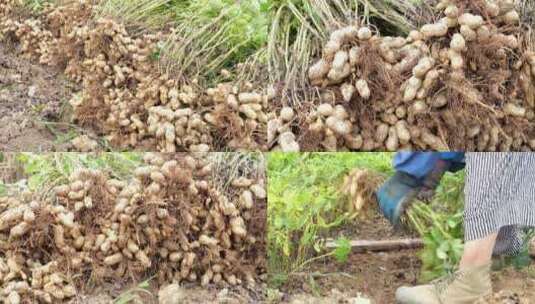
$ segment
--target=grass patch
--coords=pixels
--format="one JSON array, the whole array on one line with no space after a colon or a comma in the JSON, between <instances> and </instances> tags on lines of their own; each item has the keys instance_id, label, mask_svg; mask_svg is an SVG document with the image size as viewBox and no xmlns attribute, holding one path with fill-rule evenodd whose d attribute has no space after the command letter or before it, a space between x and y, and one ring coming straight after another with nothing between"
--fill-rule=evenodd
<instances>
[{"instance_id":1,"label":"grass patch","mask_svg":"<svg viewBox=\"0 0 535 304\"><path fill-rule=\"evenodd\" d=\"M26 176L28 188L33 191L46 190L59 183L67 182L71 174L77 169L82 168L99 169L107 171L114 177L124 179L132 175L135 168L141 164L142 157L141 153L128 152L120 153L73 153L65 152L63 153L18 153L16 156L17 163L21 166L24 176Z\"/></svg>"},{"instance_id":2,"label":"grass patch","mask_svg":"<svg viewBox=\"0 0 535 304\"><path fill-rule=\"evenodd\" d=\"M37 13L42 11L46 5L51 3L55 3L58 1L54 0L23 0L23 2L22 2L24 6L32 11L32 12Z\"/></svg>"}]
</instances>

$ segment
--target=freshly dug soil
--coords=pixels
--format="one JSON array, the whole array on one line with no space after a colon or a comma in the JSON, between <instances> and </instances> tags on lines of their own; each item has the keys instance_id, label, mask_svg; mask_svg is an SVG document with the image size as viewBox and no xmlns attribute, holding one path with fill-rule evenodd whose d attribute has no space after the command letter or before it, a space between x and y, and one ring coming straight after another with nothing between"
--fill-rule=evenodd
<instances>
[{"instance_id":1,"label":"freshly dug soil","mask_svg":"<svg viewBox=\"0 0 535 304\"><path fill-rule=\"evenodd\" d=\"M303 287L296 286L291 292L291 296L286 295L285 303L299 304L304 303L311 304L354 303L358 299L370 299L374 304L391 303L396 289L399 285L417 283L418 263L413 264L415 251L406 251L393 254L355 255L350 258L352 265L347 272L357 276L354 280L341 274L320 278L316 277L315 281L320 287L321 296L316 296L308 289L303 288L306 280L300 280ZM527 304L535 299L535 279L529 274L534 268L519 271L508 269L493 274L494 289L496 292L491 299L482 302L481 304ZM204 288L196 286L184 286L180 288L183 303L187 304L202 303L224 303L228 304L247 303L262 303L262 299L257 290L246 289L240 286L228 289ZM81 295L70 303L83 304L95 303L102 304L107 304L129 289L125 288L118 290L111 287L89 295ZM140 298L134 298L133 303L157 304L162 297L158 298L158 289L152 289L147 293L138 293ZM336 265L334 261L329 261L329 265L316 265L315 271L337 271L343 266ZM363 278L372 273L373 280L367 280L368 285ZM385 274L388 270L392 274Z\"/></svg>"},{"instance_id":2,"label":"freshly dug soil","mask_svg":"<svg viewBox=\"0 0 535 304\"><path fill-rule=\"evenodd\" d=\"M399 251L351 254L346 263L339 263L333 259L315 262L304 272L291 277L288 284L281 289L283 302L292 304L309 303L327 304L336 303L358 303L356 299L368 299L374 304L388 304L393 303L396 289L401 286L410 286L419 284L418 280L421 264L418 255L420 250L399 250ZM535 280L532 275L535 265L519 271L509 268L493 273L493 281L495 294L489 299L481 302L481 304L496 304L511 303L525 304L535 302ZM343 235L351 239L381 240L414 237L413 232L396 232L391 227L379 214L375 213L366 218L358 220L351 224L332 232L328 237L334 238Z\"/></svg>"},{"instance_id":3,"label":"freshly dug soil","mask_svg":"<svg viewBox=\"0 0 535 304\"><path fill-rule=\"evenodd\" d=\"M364 218L357 219L350 223L332 230L326 237L335 239L341 236L351 239L374 240L384 240L392 239L413 238L418 236L415 233L410 231L398 231L394 230L387 220L381 215L375 212Z\"/></svg>"},{"instance_id":4,"label":"freshly dug soil","mask_svg":"<svg viewBox=\"0 0 535 304\"><path fill-rule=\"evenodd\" d=\"M488 304L524 304L533 303L535 300L535 280L532 274L535 266L530 266L529 268L519 271L510 268L493 274L493 281L494 285L493 287L495 292L492 298L481 303Z\"/></svg>"},{"instance_id":5,"label":"freshly dug soil","mask_svg":"<svg viewBox=\"0 0 535 304\"><path fill-rule=\"evenodd\" d=\"M0 150L5 152L14 151L65 151L69 145L57 141L52 133L45 126L46 122L57 122L60 118L60 107L63 101L68 100L72 94L69 82L63 79L61 74L49 68L44 68L19 58L13 48L0 42Z\"/></svg>"},{"instance_id":6,"label":"freshly dug soil","mask_svg":"<svg viewBox=\"0 0 535 304\"><path fill-rule=\"evenodd\" d=\"M247 303L261 303L262 288L254 290L241 287L233 288L227 288L221 289L213 288L185 287L183 290L183 297L181 303L187 304L206 303L236 304ZM161 296L158 300L163 303Z\"/></svg>"},{"instance_id":7,"label":"freshly dug soil","mask_svg":"<svg viewBox=\"0 0 535 304\"><path fill-rule=\"evenodd\" d=\"M356 254L351 254L346 264L338 264L335 260L330 260L317 264L312 267L311 271L320 293L325 293L333 289L341 290L355 294L360 293L373 300L377 303L390 303L394 296L395 290L402 285L412 284L416 284L420 267L421 265L417 256L417 251L413 250L384 253ZM304 276L302 280L296 280L296 289L313 294L313 288L310 283L310 276Z\"/></svg>"},{"instance_id":8,"label":"freshly dug soil","mask_svg":"<svg viewBox=\"0 0 535 304\"><path fill-rule=\"evenodd\" d=\"M334 258L313 264L306 274L302 274L289 281L293 282L285 288L284 292L289 294L302 293L313 294L317 292L323 295L328 295L334 288L354 297L360 293L378 303L391 303L396 289L402 285L411 284L416 284L421 264L417 255L419 250L400 250L402 251L358 254L351 254L346 263L338 263ZM351 239L382 240L415 237L411 232L401 231L395 231L384 217L375 212L368 217L360 219L333 231L328 237L335 239L341 236ZM316 283L311 287L311 281Z\"/></svg>"}]
</instances>

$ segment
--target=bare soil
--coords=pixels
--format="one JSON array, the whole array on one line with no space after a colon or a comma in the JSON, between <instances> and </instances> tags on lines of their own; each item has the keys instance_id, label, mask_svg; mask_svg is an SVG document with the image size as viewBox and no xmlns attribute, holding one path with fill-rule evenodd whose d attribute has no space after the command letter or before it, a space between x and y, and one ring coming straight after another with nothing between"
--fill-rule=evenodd
<instances>
[{"instance_id":1,"label":"bare soil","mask_svg":"<svg viewBox=\"0 0 535 304\"><path fill-rule=\"evenodd\" d=\"M493 273L493 280L494 286L493 286L495 293L492 298L487 301L488 304L526 304L535 302L535 266L532 265L527 268L521 270L517 270L512 268L508 268L499 272Z\"/></svg>"},{"instance_id":2,"label":"bare soil","mask_svg":"<svg viewBox=\"0 0 535 304\"><path fill-rule=\"evenodd\" d=\"M162 287L162 289L152 288L146 289L142 291L134 287L136 286L119 288L111 286L104 287L89 294L84 294L72 300L70 304L107 304L118 303L141 304L198 304L202 303L213 304L231 304L254 303L263 303L263 291L265 288L259 286L257 289L248 289L240 286L234 287L219 287L213 286L201 287L197 285L189 285L180 286L176 285L177 288L171 289L170 292L165 293L158 292L169 286Z\"/></svg>"},{"instance_id":3,"label":"bare soil","mask_svg":"<svg viewBox=\"0 0 535 304\"><path fill-rule=\"evenodd\" d=\"M411 249L386 252L352 253L346 263L339 263L334 259L328 259L314 263L304 272L296 274L290 278L289 283L281 289L283 302L292 304L311 303L323 304L346 303L365 304L367 300L374 304L389 304L394 303L394 295L397 288L401 286L412 286L420 283L418 280L421 263L418 256L420 251ZM535 265L524 269L518 270L508 268L493 273L494 290L495 294L482 304L520 304L535 303ZM356 220L354 224L348 225L333 232L329 237L337 238L340 234L352 239L381 240L414 237L414 233L408 231L396 232L391 227L381 216L375 213L364 219Z\"/></svg>"},{"instance_id":4,"label":"bare soil","mask_svg":"<svg viewBox=\"0 0 535 304\"><path fill-rule=\"evenodd\" d=\"M389 252L351 254L346 263L339 263L333 259L329 259L315 263L304 273L298 273L282 291L287 294L302 294L297 296L286 296L286 301L293 302L295 297L302 298L304 294L322 296L332 298L332 293L342 292L348 296L356 297L360 294L375 301L372 303L391 303L396 289L403 285L417 283L418 275L421 264L418 258L418 250L399 250L401 251ZM414 237L414 234L408 231L395 231L384 217L375 212L370 212L369 214L356 220L352 223L331 231L327 237L334 239L341 236L351 239L382 240Z\"/></svg>"},{"instance_id":5,"label":"bare soil","mask_svg":"<svg viewBox=\"0 0 535 304\"><path fill-rule=\"evenodd\" d=\"M293 284L286 286L281 302L285 303L298 304L335 304L339 303L358 304L366 304L368 300L374 304L392 304L397 286L418 284L419 261L415 250L407 250L402 252L371 254L355 254L351 256L347 264L338 264L332 260L316 263L307 274L300 274L291 280ZM495 294L489 299L477 304L525 304L532 303L535 299L535 266L518 271L511 268L493 273L493 278ZM254 290L241 287L222 288L213 286L203 287L191 285L179 287L181 292L172 294L180 304L196 304L200 303L219 304L264 303L263 287ZM132 287L125 287L109 286L88 294L80 295L70 303L75 304L110 304L131 295L129 303L139 304L175 303L172 298L169 303L162 300L166 297L158 296L158 289L154 288L141 292Z\"/></svg>"},{"instance_id":6,"label":"bare soil","mask_svg":"<svg viewBox=\"0 0 535 304\"><path fill-rule=\"evenodd\" d=\"M195 287L193 288L185 289L185 300L181 303L194 304L198 303L229 304L254 303L261 303L263 296L262 288L260 287L256 290L245 289L241 287L235 288L225 288L221 289L215 288L209 288Z\"/></svg>"},{"instance_id":7,"label":"bare soil","mask_svg":"<svg viewBox=\"0 0 535 304\"><path fill-rule=\"evenodd\" d=\"M66 151L69 145L55 137L51 129L62 131L64 122L61 106L72 97L73 85L64 78L61 73L51 68L39 66L19 57L15 47L0 42L0 151L7 152L12 151L16 152L23 151L39 152L44 151Z\"/></svg>"},{"instance_id":8,"label":"bare soil","mask_svg":"<svg viewBox=\"0 0 535 304\"><path fill-rule=\"evenodd\" d=\"M348 238L367 240L382 240L406 238L410 238L417 237L416 233L406 230L394 230L385 217L381 215L375 210L368 210L368 213L356 219L351 223L338 227L329 231L326 237L335 239L341 236L344 236Z\"/></svg>"}]
</instances>

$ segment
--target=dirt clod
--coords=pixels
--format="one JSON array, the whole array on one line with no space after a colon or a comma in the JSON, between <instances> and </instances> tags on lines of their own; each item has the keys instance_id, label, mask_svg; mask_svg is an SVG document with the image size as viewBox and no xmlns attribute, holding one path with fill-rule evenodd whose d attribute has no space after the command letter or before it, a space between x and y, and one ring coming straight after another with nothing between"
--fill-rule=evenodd
<instances>
[{"instance_id":1,"label":"dirt clod","mask_svg":"<svg viewBox=\"0 0 535 304\"><path fill-rule=\"evenodd\" d=\"M185 294L184 293L186 292L180 285L176 284L170 284L160 289L158 293L158 303L161 304L181 304L185 298Z\"/></svg>"}]
</instances>

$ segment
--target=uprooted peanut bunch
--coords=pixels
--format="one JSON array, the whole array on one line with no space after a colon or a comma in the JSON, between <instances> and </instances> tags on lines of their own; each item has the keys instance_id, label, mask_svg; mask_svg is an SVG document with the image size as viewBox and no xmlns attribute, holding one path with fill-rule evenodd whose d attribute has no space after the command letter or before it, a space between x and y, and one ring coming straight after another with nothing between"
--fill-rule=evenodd
<instances>
[{"instance_id":1,"label":"uprooted peanut bunch","mask_svg":"<svg viewBox=\"0 0 535 304\"><path fill-rule=\"evenodd\" d=\"M233 178L226 190L214 184L212 164L202 155L146 154L144 166L136 169L134 178L128 181L110 178L108 174L98 170L80 169L74 172L69 182L55 187L52 195L44 196L33 193L25 193L19 197L0 197L0 299L9 303L31 302L56 303L72 298L81 286L85 286L89 280L95 282L139 279L155 276L159 283L188 281L199 282L204 286L211 283L235 285L245 283L251 288L264 270L264 240L266 196L262 174L254 173Z\"/></svg>"},{"instance_id":2,"label":"uprooted peanut bunch","mask_svg":"<svg viewBox=\"0 0 535 304\"><path fill-rule=\"evenodd\" d=\"M346 196L348 200L348 204L347 208L349 213L353 216L364 215L370 210L374 210L377 201L375 195L375 193L379 187L384 181L384 177L373 171L365 169L353 169L345 176L341 190L342 194Z\"/></svg>"},{"instance_id":3,"label":"uprooted peanut bunch","mask_svg":"<svg viewBox=\"0 0 535 304\"><path fill-rule=\"evenodd\" d=\"M381 37L366 27L353 25L334 31L324 48L322 58L311 66L308 75L312 85L321 91L315 109L303 114L306 119L297 119L284 107L278 113L278 117L268 122L268 137L274 148L286 151L305 150L388 150L409 149L502 151L535 149L535 56L526 25L522 23L512 0L443 0L437 6L436 21L411 32L407 37Z\"/></svg>"},{"instance_id":4,"label":"uprooted peanut bunch","mask_svg":"<svg viewBox=\"0 0 535 304\"><path fill-rule=\"evenodd\" d=\"M164 152L187 151L194 152L227 149L265 150L266 109L270 96L267 91L248 83L224 83L209 89L202 88L196 79L184 79L185 75L174 75L158 64L159 45L173 32L131 35L122 24L106 18L91 20L93 8L86 0L58 6L49 6L40 17L20 17L7 10L0 12L0 39L9 39L20 43L20 52L27 57L45 64L65 67L65 73L83 86L81 92L73 97L70 102L74 109L74 117L79 124L93 128L113 145L120 148L136 147ZM13 9L13 2L2 0L0 6Z\"/></svg>"}]
</instances>

